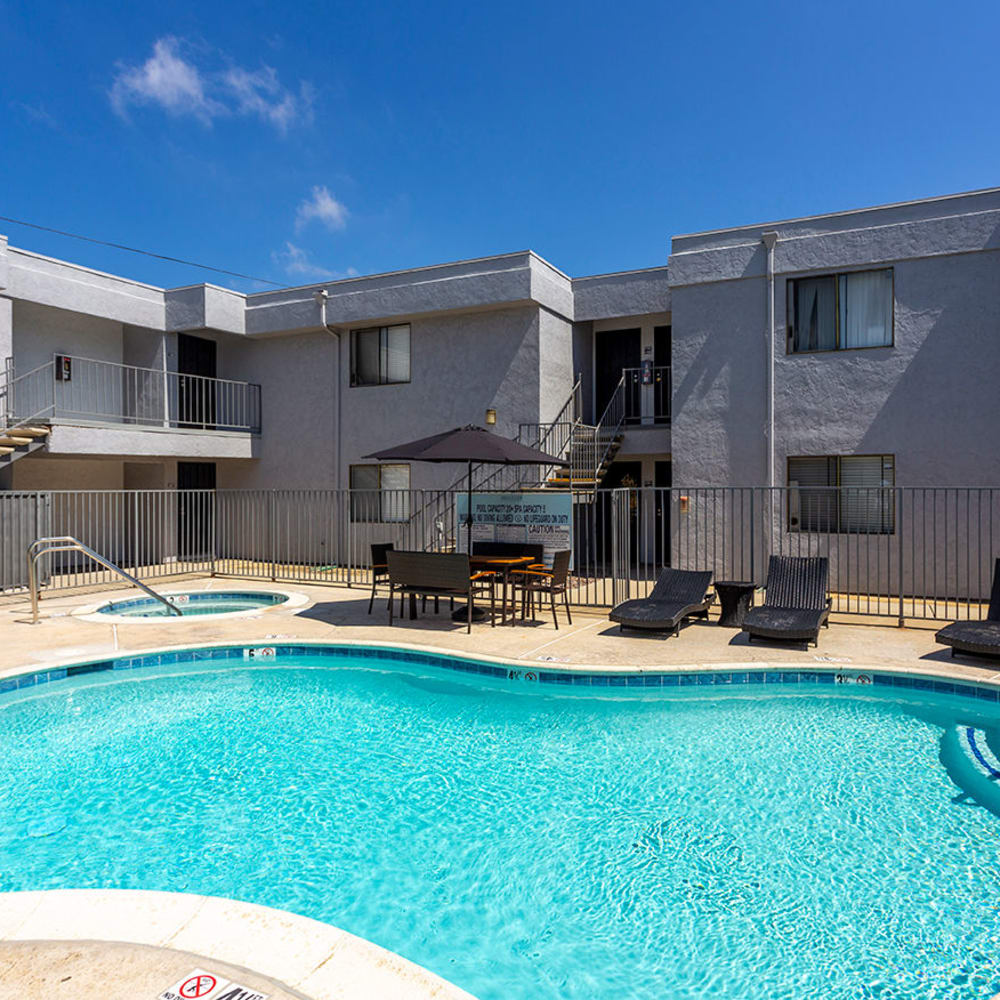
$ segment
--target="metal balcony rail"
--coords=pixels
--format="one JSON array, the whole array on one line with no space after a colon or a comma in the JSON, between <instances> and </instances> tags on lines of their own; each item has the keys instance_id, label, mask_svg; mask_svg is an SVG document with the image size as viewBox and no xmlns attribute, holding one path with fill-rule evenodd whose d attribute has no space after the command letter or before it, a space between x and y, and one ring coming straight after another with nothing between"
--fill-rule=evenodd
<instances>
[{"instance_id":1,"label":"metal balcony rail","mask_svg":"<svg viewBox=\"0 0 1000 1000\"><path fill-rule=\"evenodd\" d=\"M182 616L181 610L172 602L72 536L53 536L36 539L27 549L28 579L32 610L32 622L37 623L39 619L39 605L40 591L37 578L37 565L40 559L50 554L60 552L79 552L116 574L164 605L171 614Z\"/></svg>"},{"instance_id":2,"label":"metal balcony rail","mask_svg":"<svg viewBox=\"0 0 1000 1000\"><path fill-rule=\"evenodd\" d=\"M252 383L199 376L65 355L59 355L39 367L7 381L0 393L7 427L36 420L75 420L95 423L259 433L261 422L260 386Z\"/></svg>"},{"instance_id":3,"label":"metal balcony rail","mask_svg":"<svg viewBox=\"0 0 1000 1000\"><path fill-rule=\"evenodd\" d=\"M671 415L671 368L667 366L653 366L650 371L649 381L643 382L643 367L631 367L623 369L623 380L625 396L625 422L630 424L651 423L667 423Z\"/></svg>"}]
</instances>

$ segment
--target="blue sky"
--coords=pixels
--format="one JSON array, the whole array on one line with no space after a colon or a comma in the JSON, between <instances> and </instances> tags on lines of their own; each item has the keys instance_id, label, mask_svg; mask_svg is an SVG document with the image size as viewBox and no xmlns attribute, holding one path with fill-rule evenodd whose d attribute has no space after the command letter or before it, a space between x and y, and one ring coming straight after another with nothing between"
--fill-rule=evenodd
<instances>
[{"instance_id":1,"label":"blue sky","mask_svg":"<svg viewBox=\"0 0 1000 1000\"><path fill-rule=\"evenodd\" d=\"M1000 3L980 2L836 3L469 3L163 4L0 2L4 81L0 94L0 213L292 284L532 248L572 276L664 264L673 234L1000 185L1000 86L997 73ZM0 223L13 244L169 287L207 279L249 291L260 286Z\"/></svg>"}]
</instances>

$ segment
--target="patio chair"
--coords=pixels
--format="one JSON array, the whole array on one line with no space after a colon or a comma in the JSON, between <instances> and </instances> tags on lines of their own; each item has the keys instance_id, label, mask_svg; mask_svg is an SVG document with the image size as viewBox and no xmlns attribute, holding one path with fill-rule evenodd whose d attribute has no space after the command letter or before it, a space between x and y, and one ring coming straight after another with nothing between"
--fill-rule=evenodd
<instances>
[{"instance_id":1,"label":"patio chair","mask_svg":"<svg viewBox=\"0 0 1000 1000\"><path fill-rule=\"evenodd\" d=\"M376 594L376 588L379 583L389 583L389 574L386 553L394 548L394 543L371 543L372 588L368 611L369 616L372 612L373 604Z\"/></svg>"},{"instance_id":2,"label":"patio chair","mask_svg":"<svg viewBox=\"0 0 1000 1000\"><path fill-rule=\"evenodd\" d=\"M696 616L707 619L709 608L714 600L714 594L709 593L712 576L712 571L695 571L666 568L661 572L651 593L645 598L628 600L616 606L609 614L609 620L619 623L621 632L626 629L651 632L668 632L678 636L681 623L687 618Z\"/></svg>"},{"instance_id":3,"label":"patio chair","mask_svg":"<svg viewBox=\"0 0 1000 1000\"><path fill-rule=\"evenodd\" d=\"M522 610L522 617L527 617L528 609L534 616L534 599L537 594L540 599L548 595L556 630L558 630L558 621L556 607L556 596L561 595L567 618L568 624L572 624L568 595L568 576L572 550L563 550L554 553L552 567L548 569L542 568L529 568L517 571L513 577L515 607L516 607L517 591L521 590Z\"/></svg>"},{"instance_id":4,"label":"patio chair","mask_svg":"<svg viewBox=\"0 0 1000 1000\"><path fill-rule=\"evenodd\" d=\"M750 642L755 638L795 641L818 644L818 633L821 626L828 627L828 619L831 602L827 594L828 562L827 557L804 557L770 556L764 604L749 610L742 626Z\"/></svg>"},{"instance_id":5,"label":"patio chair","mask_svg":"<svg viewBox=\"0 0 1000 1000\"><path fill-rule=\"evenodd\" d=\"M952 658L957 652L986 657L1000 657L1000 557L995 561L989 606L985 620L976 621L970 620L953 622L937 632L935 636L936 641L951 648Z\"/></svg>"}]
</instances>

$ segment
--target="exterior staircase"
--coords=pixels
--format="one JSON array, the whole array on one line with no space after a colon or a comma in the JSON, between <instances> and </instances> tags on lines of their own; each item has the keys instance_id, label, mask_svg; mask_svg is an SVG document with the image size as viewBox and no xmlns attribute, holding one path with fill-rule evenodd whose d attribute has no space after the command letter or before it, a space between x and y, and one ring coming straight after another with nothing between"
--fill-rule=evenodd
<instances>
[{"instance_id":1,"label":"exterior staircase","mask_svg":"<svg viewBox=\"0 0 1000 1000\"><path fill-rule=\"evenodd\" d=\"M8 466L18 459L44 447L50 430L47 426L17 425L0 430L0 470Z\"/></svg>"},{"instance_id":2,"label":"exterior staircase","mask_svg":"<svg viewBox=\"0 0 1000 1000\"><path fill-rule=\"evenodd\" d=\"M574 492L593 491L600 486L622 443L623 437L621 430L611 434L599 427L580 424L574 430L568 456L570 463L568 467L557 468L545 479L545 488L564 490L572 488Z\"/></svg>"}]
</instances>

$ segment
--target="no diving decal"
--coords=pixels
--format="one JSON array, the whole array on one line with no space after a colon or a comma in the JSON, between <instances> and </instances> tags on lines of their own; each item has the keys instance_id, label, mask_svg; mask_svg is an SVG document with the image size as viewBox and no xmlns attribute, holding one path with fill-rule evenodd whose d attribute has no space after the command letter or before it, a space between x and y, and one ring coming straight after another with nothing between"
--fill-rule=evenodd
<instances>
[{"instance_id":1,"label":"no diving decal","mask_svg":"<svg viewBox=\"0 0 1000 1000\"><path fill-rule=\"evenodd\" d=\"M265 994L202 969L194 969L173 985L159 994L157 1000L268 1000L270 994Z\"/></svg>"}]
</instances>

